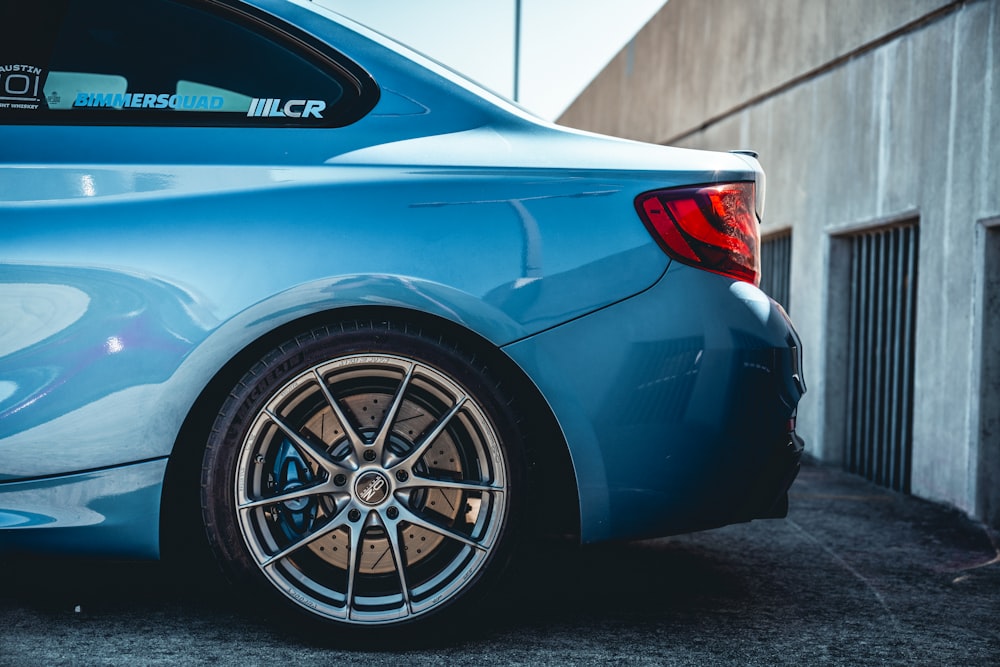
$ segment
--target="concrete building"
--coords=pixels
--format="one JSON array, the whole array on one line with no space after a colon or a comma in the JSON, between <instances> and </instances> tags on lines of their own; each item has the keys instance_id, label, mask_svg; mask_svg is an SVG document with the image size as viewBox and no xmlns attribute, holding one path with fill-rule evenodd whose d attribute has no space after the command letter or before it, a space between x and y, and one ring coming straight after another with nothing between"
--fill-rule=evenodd
<instances>
[{"instance_id":1,"label":"concrete building","mask_svg":"<svg viewBox=\"0 0 1000 667\"><path fill-rule=\"evenodd\" d=\"M754 148L768 175L764 236L765 286L785 302L802 335L809 392L801 405L798 423L810 453L895 489L953 505L1000 528L1000 66L1000 0L671 0L576 100L558 122L573 127L676 146L718 149Z\"/></svg>"}]
</instances>

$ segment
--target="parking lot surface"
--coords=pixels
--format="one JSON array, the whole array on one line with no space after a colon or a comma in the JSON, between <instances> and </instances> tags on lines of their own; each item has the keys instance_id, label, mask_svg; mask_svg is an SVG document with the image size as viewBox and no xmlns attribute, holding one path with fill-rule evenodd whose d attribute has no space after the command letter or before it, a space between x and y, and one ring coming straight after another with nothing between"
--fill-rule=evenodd
<instances>
[{"instance_id":1,"label":"parking lot surface","mask_svg":"<svg viewBox=\"0 0 1000 667\"><path fill-rule=\"evenodd\" d=\"M0 665L118 665L211 664L215 665L448 664L808 665L1000 665L1000 559L994 534L951 509L887 491L835 469L806 465L792 491L790 515L785 520L761 521L686 536L588 547L554 544L526 549L510 580L474 635L453 634L418 642L373 643L369 648L345 648L325 637L288 634L269 605L236 598L222 581L158 564L6 559L0 596Z\"/></svg>"}]
</instances>

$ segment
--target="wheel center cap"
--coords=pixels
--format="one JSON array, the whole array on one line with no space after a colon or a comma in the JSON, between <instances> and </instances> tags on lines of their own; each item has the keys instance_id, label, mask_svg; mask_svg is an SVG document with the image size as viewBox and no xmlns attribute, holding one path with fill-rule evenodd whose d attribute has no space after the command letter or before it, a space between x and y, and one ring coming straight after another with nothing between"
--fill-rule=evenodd
<instances>
[{"instance_id":1,"label":"wheel center cap","mask_svg":"<svg viewBox=\"0 0 1000 667\"><path fill-rule=\"evenodd\" d=\"M389 496L390 487L387 479L382 473L375 471L370 471L360 476L355 484L355 493L357 498L366 505L373 506L380 504Z\"/></svg>"}]
</instances>

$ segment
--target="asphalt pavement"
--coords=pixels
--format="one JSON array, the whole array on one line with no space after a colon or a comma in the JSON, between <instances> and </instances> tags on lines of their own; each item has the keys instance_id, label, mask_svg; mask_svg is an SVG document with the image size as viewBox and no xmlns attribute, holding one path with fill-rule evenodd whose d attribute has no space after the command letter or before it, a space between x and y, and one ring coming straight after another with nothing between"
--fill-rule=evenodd
<instances>
[{"instance_id":1,"label":"asphalt pavement","mask_svg":"<svg viewBox=\"0 0 1000 667\"><path fill-rule=\"evenodd\" d=\"M0 665L303 665L490 664L494 665L601 664L649 665L1000 665L1000 558L996 535L954 510L882 489L835 469L809 465L794 484L788 519L755 522L686 536L586 547L552 544L529 549L475 636L453 635L420 646L380 644L367 649L344 649L324 638L290 635L271 617L275 610L236 598L216 577L193 577L160 564L8 559L0 563Z\"/></svg>"}]
</instances>

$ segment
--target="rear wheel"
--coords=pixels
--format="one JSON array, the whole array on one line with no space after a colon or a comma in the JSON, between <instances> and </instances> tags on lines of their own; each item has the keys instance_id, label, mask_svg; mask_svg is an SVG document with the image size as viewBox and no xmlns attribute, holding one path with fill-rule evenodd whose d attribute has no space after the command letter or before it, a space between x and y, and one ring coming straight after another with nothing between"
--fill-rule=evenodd
<instances>
[{"instance_id":1,"label":"rear wheel","mask_svg":"<svg viewBox=\"0 0 1000 667\"><path fill-rule=\"evenodd\" d=\"M348 626L405 624L434 617L476 595L504 567L522 486L520 443L513 418L490 376L449 345L401 327L383 325L378 328L319 329L275 349L245 375L220 412L204 459L202 500L209 540L219 558L238 581L255 581L310 617Z\"/></svg>"}]
</instances>

